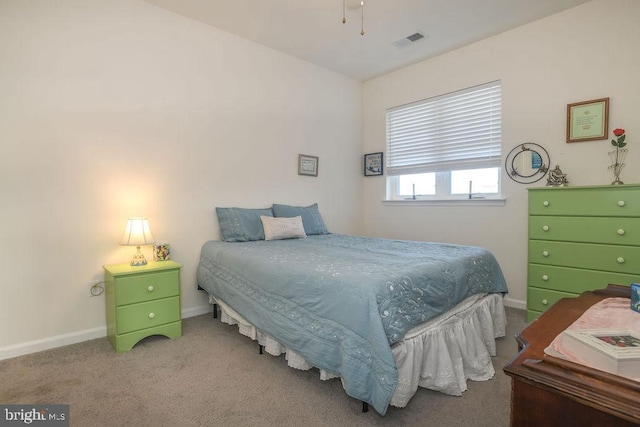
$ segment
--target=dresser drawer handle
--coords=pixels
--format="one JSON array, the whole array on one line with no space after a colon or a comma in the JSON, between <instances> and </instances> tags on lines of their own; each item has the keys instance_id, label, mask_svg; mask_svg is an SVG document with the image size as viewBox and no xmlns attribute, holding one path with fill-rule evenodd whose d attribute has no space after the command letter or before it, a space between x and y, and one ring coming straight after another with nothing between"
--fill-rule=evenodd
<instances>
[{"instance_id":1,"label":"dresser drawer handle","mask_svg":"<svg viewBox=\"0 0 640 427\"><path fill-rule=\"evenodd\" d=\"M543 206L548 207L550 204L548 201L543 201Z\"/></svg>"},{"instance_id":2,"label":"dresser drawer handle","mask_svg":"<svg viewBox=\"0 0 640 427\"><path fill-rule=\"evenodd\" d=\"M543 275L542 278L543 281L547 281L549 280L549 276L547 275Z\"/></svg>"},{"instance_id":3,"label":"dresser drawer handle","mask_svg":"<svg viewBox=\"0 0 640 427\"><path fill-rule=\"evenodd\" d=\"M617 232L618 235L623 235L625 234L625 230L623 229L618 229Z\"/></svg>"},{"instance_id":4,"label":"dresser drawer handle","mask_svg":"<svg viewBox=\"0 0 640 427\"><path fill-rule=\"evenodd\" d=\"M547 251L543 251L542 254L544 257L548 257L549 256L549 252Z\"/></svg>"},{"instance_id":5,"label":"dresser drawer handle","mask_svg":"<svg viewBox=\"0 0 640 427\"><path fill-rule=\"evenodd\" d=\"M544 299L541 301L543 305L548 305L548 300L546 299Z\"/></svg>"},{"instance_id":6,"label":"dresser drawer handle","mask_svg":"<svg viewBox=\"0 0 640 427\"><path fill-rule=\"evenodd\" d=\"M149 318L150 319L156 318L155 317L155 313L151 312L151 314L150 312L148 316Z\"/></svg>"},{"instance_id":7,"label":"dresser drawer handle","mask_svg":"<svg viewBox=\"0 0 640 427\"><path fill-rule=\"evenodd\" d=\"M618 257L617 260L617 261L619 264L623 264L625 261L626 260L622 257Z\"/></svg>"},{"instance_id":8,"label":"dresser drawer handle","mask_svg":"<svg viewBox=\"0 0 640 427\"><path fill-rule=\"evenodd\" d=\"M624 207L626 205L625 201L621 201L623 200L619 201L617 202L619 203L617 203L619 207Z\"/></svg>"},{"instance_id":9,"label":"dresser drawer handle","mask_svg":"<svg viewBox=\"0 0 640 427\"><path fill-rule=\"evenodd\" d=\"M542 227L542 230L546 232L547 231L549 231L549 226L545 225Z\"/></svg>"},{"instance_id":10,"label":"dresser drawer handle","mask_svg":"<svg viewBox=\"0 0 640 427\"><path fill-rule=\"evenodd\" d=\"M152 292L154 291L154 287L153 285L149 285L147 289L149 291L147 292Z\"/></svg>"}]
</instances>

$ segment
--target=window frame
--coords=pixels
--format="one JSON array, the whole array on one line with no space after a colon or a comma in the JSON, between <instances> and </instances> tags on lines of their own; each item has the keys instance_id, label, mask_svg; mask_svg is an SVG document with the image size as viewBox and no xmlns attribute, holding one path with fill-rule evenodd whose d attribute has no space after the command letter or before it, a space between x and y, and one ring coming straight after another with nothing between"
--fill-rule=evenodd
<instances>
[{"instance_id":1,"label":"window frame","mask_svg":"<svg viewBox=\"0 0 640 427\"><path fill-rule=\"evenodd\" d=\"M386 116L387 133L386 138L386 167L387 171L386 184L386 200L425 200L500 199L502 179L502 93L501 80L480 85L387 109ZM452 172L478 169L497 169L497 192L474 192L470 194L452 194ZM410 195L400 194L400 177L421 173L435 173L435 194L423 195ZM462 150L456 150L459 144L456 140L461 131L466 131L465 122L458 119L452 126L450 116L458 114L461 105L470 110L462 110L463 113L481 111L480 130L477 135L473 134L469 137L470 145ZM451 152L457 160L453 161L439 160L449 158ZM420 136L411 136L417 126ZM480 147L481 154L469 147ZM394 139L390 136L394 133L398 136ZM465 101L465 96L474 99ZM408 151L407 146L416 148ZM461 156L455 151L461 151ZM394 163L394 157L399 160Z\"/></svg>"},{"instance_id":2,"label":"window frame","mask_svg":"<svg viewBox=\"0 0 640 427\"><path fill-rule=\"evenodd\" d=\"M473 191L470 198L468 193L454 194L451 193L451 171L445 171L435 172L435 194L417 194L414 199L412 195L400 194L400 177L404 175L395 175L387 176L387 195L386 200L390 201L399 200L446 200L451 199L455 200L474 199L500 199L501 195L502 167L496 167L498 175L498 188L497 192L483 192Z\"/></svg>"}]
</instances>

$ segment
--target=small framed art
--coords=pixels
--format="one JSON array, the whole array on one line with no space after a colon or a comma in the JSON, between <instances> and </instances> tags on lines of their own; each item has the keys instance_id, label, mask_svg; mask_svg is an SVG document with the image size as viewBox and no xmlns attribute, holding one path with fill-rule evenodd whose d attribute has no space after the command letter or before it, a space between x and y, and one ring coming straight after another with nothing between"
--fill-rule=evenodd
<instances>
[{"instance_id":1,"label":"small framed art","mask_svg":"<svg viewBox=\"0 0 640 427\"><path fill-rule=\"evenodd\" d=\"M298 160L298 175L302 175L313 176L318 177L318 164L319 160L318 157L300 154Z\"/></svg>"},{"instance_id":2,"label":"small framed art","mask_svg":"<svg viewBox=\"0 0 640 427\"><path fill-rule=\"evenodd\" d=\"M166 243L157 243L155 244L154 245L154 257L155 261L166 261L171 259L170 254L170 244Z\"/></svg>"},{"instance_id":3,"label":"small framed art","mask_svg":"<svg viewBox=\"0 0 640 427\"><path fill-rule=\"evenodd\" d=\"M364 155L364 176L377 176L383 174L383 155L382 151L377 153L370 153Z\"/></svg>"},{"instance_id":4,"label":"small framed art","mask_svg":"<svg viewBox=\"0 0 640 427\"><path fill-rule=\"evenodd\" d=\"M567 118L566 143L608 139L608 133L609 98L602 98L593 100L575 103L567 105Z\"/></svg>"}]
</instances>

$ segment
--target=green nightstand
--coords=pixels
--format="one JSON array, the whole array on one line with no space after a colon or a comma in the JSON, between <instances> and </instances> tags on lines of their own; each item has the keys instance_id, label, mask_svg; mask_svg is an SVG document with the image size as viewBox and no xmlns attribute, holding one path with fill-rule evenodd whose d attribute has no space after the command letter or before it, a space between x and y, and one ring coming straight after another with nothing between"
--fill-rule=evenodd
<instances>
[{"instance_id":1,"label":"green nightstand","mask_svg":"<svg viewBox=\"0 0 640 427\"><path fill-rule=\"evenodd\" d=\"M144 266L133 267L128 264L116 264L104 266L105 274L107 329L107 335L116 352L126 352L142 339L152 335L163 335L169 338L178 338L181 334L180 273L181 265L172 261L151 262Z\"/></svg>"}]
</instances>

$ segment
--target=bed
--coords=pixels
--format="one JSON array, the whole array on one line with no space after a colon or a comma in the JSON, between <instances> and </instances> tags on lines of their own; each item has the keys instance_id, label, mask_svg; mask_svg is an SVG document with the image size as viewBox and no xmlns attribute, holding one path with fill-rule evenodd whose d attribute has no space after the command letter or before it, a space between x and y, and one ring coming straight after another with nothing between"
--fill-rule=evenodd
<instances>
[{"instance_id":1,"label":"bed","mask_svg":"<svg viewBox=\"0 0 640 427\"><path fill-rule=\"evenodd\" d=\"M504 311L501 298L507 289L500 267L492 254L483 248L448 244L372 238L327 233L316 206L310 218L309 207L280 211L296 221L299 238L288 238L290 231L275 235L285 237L273 239L272 227L265 222L262 229L252 221L235 216L230 227L224 212L219 209L218 216L224 241L209 241L203 245L197 272L198 283L222 309L222 320L239 326L241 332L259 341L271 355L286 352L290 365L299 369L318 368L323 379L339 377L347 394L373 406L381 415L385 414L390 404L401 407L406 405L419 385L452 394L459 394L466 389L466 379L487 380L494 374L490 356L495 354L495 338L504 335ZM233 240L229 232L233 227L256 238ZM253 213L263 220L269 210Z\"/></svg>"}]
</instances>

